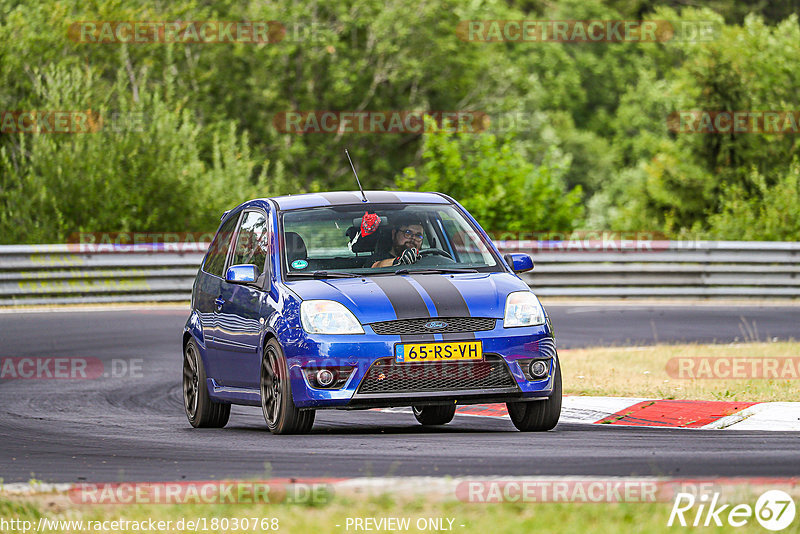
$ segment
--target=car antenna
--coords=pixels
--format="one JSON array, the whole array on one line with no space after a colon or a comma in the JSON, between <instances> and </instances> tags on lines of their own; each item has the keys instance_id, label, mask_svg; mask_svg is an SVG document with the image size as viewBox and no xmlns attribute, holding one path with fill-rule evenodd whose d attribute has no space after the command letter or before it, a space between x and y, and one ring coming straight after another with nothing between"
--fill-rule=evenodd
<instances>
[{"instance_id":1,"label":"car antenna","mask_svg":"<svg viewBox=\"0 0 800 534\"><path fill-rule=\"evenodd\" d=\"M351 167L353 171L363 198L363 203L367 203L368 201L366 197L362 186L359 179L355 168L351 158L346 147L345 149L345 153L349 161Z\"/></svg>"}]
</instances>

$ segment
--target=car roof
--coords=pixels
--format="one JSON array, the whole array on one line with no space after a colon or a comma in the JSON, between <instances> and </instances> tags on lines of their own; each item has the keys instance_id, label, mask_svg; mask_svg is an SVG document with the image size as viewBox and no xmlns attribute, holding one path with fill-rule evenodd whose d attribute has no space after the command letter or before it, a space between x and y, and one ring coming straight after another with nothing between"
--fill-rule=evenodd
<instances>
[{"instance_id":1,"label":"car roof","mask_svg":"<svg viewBox=\"0 0 800 534\"><path fill-rule=\"evenodd\" d=\"M357 204L363 203L363 199L360 191L337 191L333 192L325 192L282 196L270 198L278 204L279 210L287 210L340 205ZM390 203L399 204L414 203L447 204L451 202L447 196L436 193L391 191L365 191L365 195L369 203Z\"/></svg>"}]
</instances>

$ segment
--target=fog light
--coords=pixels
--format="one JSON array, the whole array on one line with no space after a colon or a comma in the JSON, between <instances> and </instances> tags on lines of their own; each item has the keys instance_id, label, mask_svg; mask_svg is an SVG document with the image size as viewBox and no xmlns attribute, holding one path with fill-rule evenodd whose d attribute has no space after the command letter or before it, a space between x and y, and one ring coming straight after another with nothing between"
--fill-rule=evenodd
<instances>
[{"instance_id":1,"label":"fog light","mask_svg":"<svg viewBox=\"0 0 800 534\"><path fill-rule=\"evenodd\" d=\"M327 387L333 384L335 377L334 373L327 369L321 369L316 374L316 380L321 387Z\"/></svg>"},{"instance_id":2,"label":"fog light","mask_svg":"<svg viewBox=\"0 0 800 534\"><path fill-rule=\"evenodd\" d=\"M545 362L540 360L536 360L531 363L529 369L531 375L535 378L541 378L545 376L548 372L548 368Z\"/></svg>"}]
</instances>

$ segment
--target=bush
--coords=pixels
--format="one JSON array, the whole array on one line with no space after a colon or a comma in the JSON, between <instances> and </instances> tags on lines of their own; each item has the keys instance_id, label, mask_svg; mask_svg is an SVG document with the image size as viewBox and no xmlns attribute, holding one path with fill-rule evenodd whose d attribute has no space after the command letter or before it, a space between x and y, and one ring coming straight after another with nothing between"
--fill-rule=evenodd
<instances>
[{"instance_id":1,"label":"bush","mask_svg":"<svg viewBox=\"0 0 800 534\"><path fill-rule=\"evenodd\" d=\"M186 109L165 103L158 93L140 90L137 101L132 99L121 74L112 96L121 120L111 123L107 120L98 132L69 135L45 135L15 134L13 141L0 149L0 233L6 243L64 242L72 233L91 231L135 231L146 232L214 230L222 212L249 198L266 195L265 179L266 163L260 164L251 156L247 136L236 133L233 123L223 123L203 128ZM82 95L81 85L93 82L79 70L52 69L44 73L39 95L43 109L86 109L85 101L63 101L64 95ZM92 111L107 119L111 117L108 104ZM253 178L257 165L262 172Z\"/></svg>"},{"instance_id":2,"label":"bush","mask_svg":"<svg viewBox=\"0 0 800 534\"><path fill-rule=\"evenodd\" d=\"M787 172L772 185L768 185L766 178L755 170L750 171L749 180L751 186L747 189L758 191L755 195L748 193L745 186L737 185L726 188L721 203L721 212L709 216L710 229L707 234L709 238L732 240L775 240L800 241L800 163L795 158Z\"/></svg>"}]
</instances>

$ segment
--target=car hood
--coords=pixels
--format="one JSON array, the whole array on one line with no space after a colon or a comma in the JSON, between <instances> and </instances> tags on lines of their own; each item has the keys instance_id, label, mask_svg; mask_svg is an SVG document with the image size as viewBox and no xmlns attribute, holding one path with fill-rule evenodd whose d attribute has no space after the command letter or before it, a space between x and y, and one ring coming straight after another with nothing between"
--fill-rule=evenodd
<instances>
[{"instance_id":1,"label":"car hood","mask_svg":"<svg viewBox=\"0 0 800 534\"><path fill-rule=\"evenodd\" d=\"M297 294L302 300L323 299L340 302L353 312L362 324L388 320L435 317L482 317L502 319L507 295L511 292L530 289L524 282L511 273L497 273L433 274L411 275L395 275L354 278L300 280L287 282L286 286Z\"/></svg>"}]
</instances>

